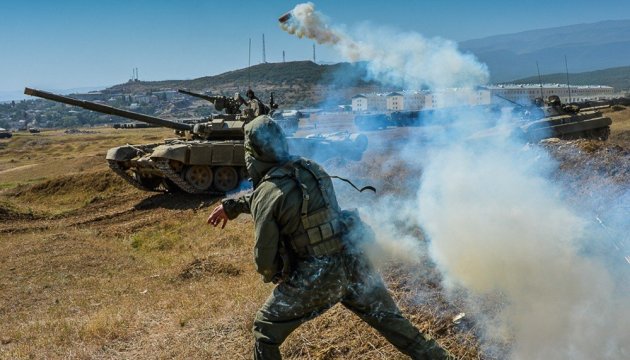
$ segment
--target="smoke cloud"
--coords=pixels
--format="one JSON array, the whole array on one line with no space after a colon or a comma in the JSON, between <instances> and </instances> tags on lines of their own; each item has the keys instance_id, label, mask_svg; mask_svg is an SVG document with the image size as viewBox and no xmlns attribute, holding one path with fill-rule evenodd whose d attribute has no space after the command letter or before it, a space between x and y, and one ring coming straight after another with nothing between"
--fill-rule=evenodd
<instances>
[{"instance_id":1,"label":"smoke cloud","mask_svg":"<svg viewBox=\"0 0 630 360\"><path fill-rule=\"evenodd\" d=\"M370 76L384 83L418 89L422 87L434 88L469 87L486 83L488 78L487 66L475 60L473 55L460 53L455 42L438 38L428 39L416 33L402 33L366 25L356 30L356 37L339 28L331 27L322 14L315 10L314 4L309 2L297 5L290 13L291 17L280 25L284 30L301 38L306 37L319 43L333 46L347 60L352 62L368 61L367 69Z\"/></svg>"},{"instance_id":2,"label":"smoke cloud","mask_svg":"<svg viewBox=\"0 0 630 360\"><path fill-rule=\"evenodd\" d=\"M507 328L514 338L513 359L588 359L621 358L630 339L630 313L627 304L627 295L619 292L621 284L615 284L611 271L622 270L603 263L601 258L585 251L584 242L609 242L615 239L593 235L593 222L582 217L563 200L560 186L547 180L547 170L553 165L544 151L536 147L527 148L484 146L468 147L455 144L432 154L430 163L424 170L422 186L418 194L419 220L431 241L431 255L443 271L449 288L462 286L479 296L494 292L500 293L505 299L504 309L497 320L503 328L489 329L488 336L502 336Z\"/></svg>"},{"instance_id":3,"label":"smoke cloud","mask_svg":"<svg viewBox=\"0 0 630 360\"><path fill-rule=\"evenodd\" d=\"M510 344L510 353L493 353L491 357L518 359L613 359L630 358L629 260L627 231L630 227L627 208L630 191L627 186L602 183L594 185L596 200L576 201L570 186L557 176L558 165L544 148L514 137L500 135L471 139L470 134L490 125L516 123L508 111L497 121L471 111L450 110L447 123L437 119L428 136L419 139L410 131L408 144L402 144L400 139L388 149L399 148L389 157L422 174L400 185L408 190L362 205L362 217L375 229L380 253L407 263L413 263L428 253L442 273L444 286L452 296L466 296L467 312L482 328L486 345L496 341ZM435 89L457 86L472 87L485 84L488 70L471 56L459 52L455 43L441 39L427 39L418 34L363 27L360 39L329 25L312 3L297 5L287 22L282 25L287 32L332 46L350 61L366 60L371 76L378 81L412 87L427 86ZM429 242L428 251L409 230L419 226ZM488 301L494 301L492 313L487 313ZM391 163L384 163L382 173L388 173ZM370 147L378 146L372 136ZM595 169L584 169L585 174Z\"/></svg>"}]
</instances>

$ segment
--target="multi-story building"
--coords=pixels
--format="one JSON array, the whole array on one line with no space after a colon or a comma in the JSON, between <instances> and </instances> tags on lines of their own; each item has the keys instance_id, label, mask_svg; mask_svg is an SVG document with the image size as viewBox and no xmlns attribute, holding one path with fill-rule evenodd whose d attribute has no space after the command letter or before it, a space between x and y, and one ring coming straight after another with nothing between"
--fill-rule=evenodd
<instances>
[{"instance_id":1,"label":"multi-story building","mask_svg":"<svg viewBox=\"0 0 630 360\"><path fill-rule=\"evenodd\" d=\"M562 103L579 102L588 100L609 99L614 96L614 88L609 86L596 85L576 86L568 86L565 84L507 84L503 85L491 85L486 87L490 92L493 103L500 103L502 98L519 103L528 104L536 98L540 98L547 99L550 95L555 95L559 96Z\"/></svg>"},{"instance_id":2,"label":"multi-story building","mask_svg":"<svg viewBox=\"0 0 630 360\"><path fill-rule=\"evenodd\" d=\"M358 94L352 98L352 111L356 112L375 111L391 111L414 110L420 110L425 107L425 99L426 93L421 91L402 91L400 92L393 92L385 94L378 93L364 94Z\"/></svg>"},{"instance_id":3,"label":"multi-story building","mask_svg":"<svg viewBox=\"0 0 630 360\"><path fill-rule=\"evenodd\" d=\"M474 89L454 88L450 88L432 92L427 95L425 101L425 108L433 109L462 106L468 106L489 105L491 102L491 94L487 89L481 88Z\"/></svg>"},{"instance_id":4,"label":"multi-story building","mask_svg":"<svg viewBox=\"0 0 630 360\"><path fill-rule=\"evenodd\" d=\"M352 98L352 111L356 112L375 111L395 111L433 109L460 106L471 106L495 104L504 104L506 100L523 104L530 104L536 97L546 99L552 95L558 95L563 103L578 102L587 100L608 99L614 97L614 89L609 86L592 85L584 86L569 86L558 84L544 84L542 85L491 85L474 89L453 88L437 90L432 92L424 91L404 91L381 94L374 93L357 95Z\"/></svg>"},{"instance_id":5,"label":"multi-story building","mask_svg":"<svg viewBox=\"0 0 630 360\"><path fill-rule=\"evenodd\" d=\"M371 93L369 94L359 94L352 97L352 108L354 112L373 111L387 111L387 95L379 93Z\"/></svg>"},{"instance_id":6,"label":"multi-story building","mask_svg":"<svg viewBox=\"0 0 630 360\"><path fill-rule=\"evenodd\" d=\"M425 107L425 102L426 92L418 91L403 91L401 92L393 92L386 95L387 101L386 110L391 111L420 110Z\"/></svg>"}]
</instances>

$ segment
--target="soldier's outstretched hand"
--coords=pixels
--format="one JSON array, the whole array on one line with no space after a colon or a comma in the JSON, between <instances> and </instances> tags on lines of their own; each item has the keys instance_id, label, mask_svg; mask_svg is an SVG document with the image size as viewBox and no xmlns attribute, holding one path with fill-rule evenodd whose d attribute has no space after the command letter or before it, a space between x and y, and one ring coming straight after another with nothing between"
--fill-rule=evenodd
<instances>
[{"instance_id":1,"label":"soldier's outstretched hand","mask_svg":"<svg viewBox=\"0 0 630 360\"><path fill-rule=\"evenodd\" d=\"M226 214L222 204L220 204L213 209L210 215L207 220L207 223L212 225L215 227L219 225L219 223L223 223L221 225L221 229L225 228L226 225L229 219L228 218L227 214Z\"/></svg>"}]
</instances>

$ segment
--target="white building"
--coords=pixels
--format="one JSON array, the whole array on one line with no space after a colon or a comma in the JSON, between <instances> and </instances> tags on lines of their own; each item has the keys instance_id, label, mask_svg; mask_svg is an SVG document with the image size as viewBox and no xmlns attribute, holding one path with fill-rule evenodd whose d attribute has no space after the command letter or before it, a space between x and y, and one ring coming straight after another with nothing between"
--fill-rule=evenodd
<instances>
[{"instance_id":1,"label":"white building","mask_svg":"<svg viewBox=\"0 0 630 360\"><path fill-rule=\"evenodd\" d=\"M614 88L609 86L596 85L576 86L568 86L565 84L507 84L505 85L492 85L485 87L490 91L492 99L492 103L501 103L503 98L516 102L524 104L528 104L536 98L548 99L550 95L555 95L559 96L562 103L577 102L589 100L609 99L614 96Z\"/></svg>"},{"instance_id":2,"label":"white building","mask_svg":"<svg viewBox=\"0 0 630 360\"><path fill-rule=\"evenodd\" d=\"M449 88L447 89L439 90L428 94L425 98L425 107L432 109L463 106L468 106L489 105L491 102L491 95L489 90L482 88L475 89L455 88Z\"/></svg>"},{"instance_id":3,"label":"white building","mask_svg":"<svg viewBox=\"0 0 630 360\"><path fill-rule=\"evenodd\" d=\"M404 107L405 103L403 94L398 92L393 92L386 95L386 110L389 111L397 111L404 110Z\"/></svg>"},{"instance_id":4,"label":"white building","mask_svg":"<svg viewBox=\"0 0 630 360\"><path fill-rule=\"evenodd\" d=\"M614 97L614 89L609 86L592 85L584 86L569 86L558 84L545 84L541 85L491 85L474 89L455 88L443 89L431 92L425 91L407 91L393 92L386 94L358 94L352 98L352 112L381 111L379 112L445 108L460 106L473 106L495 104L505 104L506 100L523 104L528 104L538 97L547 99L552 95L558 95L563 103L576 102L588 100L609 99Z\"/></svg>"},{"instance_id":5,"label":"white building","mask_svg":"<svg viewBox=\"0 0 630 360\"><path fill-rule=\"evenodd\" d=\"M351 99L351 103L352 111L357 112L367 111L367 98L365 95L360 94L353 96Z\"/></svg>"},{"instance_id":6,"label":"white building","mask_svg":"<svg viewBox=\"0 0 630 360\"><path fill-rule=\"evenodd\" d=\"M374 93L369 94L359 94L352 97L352 109L354 112L371 111L387 111L387 98L386 94Z\"/></svg>"},{"instance_id":7,"label":"white building","mask_svg":"<svg viewBox=\"0 0 630 360\"><path fill-rule=\"evenodd\" d=\"M408 110L410 111L423 109L425 106L425 92L413 91L404 91L400 92L394 92L387 94L387 98L386 111L403 111Z\"/></svg>"},{"instance_id":8,"label":"white building","mask_svg":"<svg viewBox=\"0 0 630 360\"><path fill-rule=\"evenodd\" d=\"M352 97L352 111L356 112L375 111L391 111L414 110L420 110L425 107L425 101L426 93L419 91L402 91L400 92L393 92L385 94L376 93L366 94L359 94Z\"/></svg>"},{"instance_id":9,"label":"white building","mask_svg":"<svg viewBox=\"0 0 630 360\"><path fill-rule=\"evenodd\" d=\"M420 110L426 107L426 97L429 92L423 91L403 91L404 99L404 110Z\"/></svg>"}]
</instances>

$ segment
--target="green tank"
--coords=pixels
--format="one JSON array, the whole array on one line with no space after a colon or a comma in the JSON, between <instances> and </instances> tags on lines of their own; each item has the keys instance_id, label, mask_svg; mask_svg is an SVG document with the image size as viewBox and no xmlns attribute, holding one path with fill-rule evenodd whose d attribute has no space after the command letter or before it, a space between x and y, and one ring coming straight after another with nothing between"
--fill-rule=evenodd
<instances>
[{"instance_id":1,"label":"green tank","mask_svg":"<svg viewBox=\"0 0 630 360\"><path fill-rule=\"evenodd\" d=\"M108 150L106 157L110 168L118 175L137 188L147 191L182 191L194 194L220 194L236 189L242 180L247 179L244 158L244 125L254 118L238 112L241 104L236 99L220 96L210 98L218 111L225 110L225 114L214 115L202 122L192 124L163 119L88 101L76 99L30 88L25 88L25 94L75 106L94 111L155 125L174 129L177 136L158 143L120 146ZM367 147L367 137L362 134L335 134L306 137L288 137L291 153L321 161L333 157L343 157L358 161Z\"/></svg>"},{"instance_id":2,"label":"green tank","mask_svg":"<svg viewBox=\"0 0 630 360\"><path fill-rule=\"evenodd\" d=\"M574 105L563 105L557 95L551 95L546 102L541 99L536 99L534 103L535 106L529 110L525 110L524 120L523 124L519 127L520 132L533 141L542 139L555 137L568 140L582 138L590 139L605 140L609 137L612 121L609 117L605 117L600 110L603 107L580 108Z\"/></svg>"},{"instance_id":3,"label":"green tank","mask_svg":"<svg viewBox=\"0 0 630 360\"><path fill-rule=\"evenodd\" d=\"M282 128L287 136L291 136L297 131L299 123L299 118L302 114L298 111L292 112L275 111L278 107L273 98L273 92L270 96L269 106L265 106L264 112L272 117L277 124ZM212 103L218 111L225 109L226 113L240 113L240 106L246 101L237 95L234 99L227 98L222 96L212 96L193 92L181 89L178 89L178 92L188 95L206 100Z\"/></svg>"}]
</instances>

